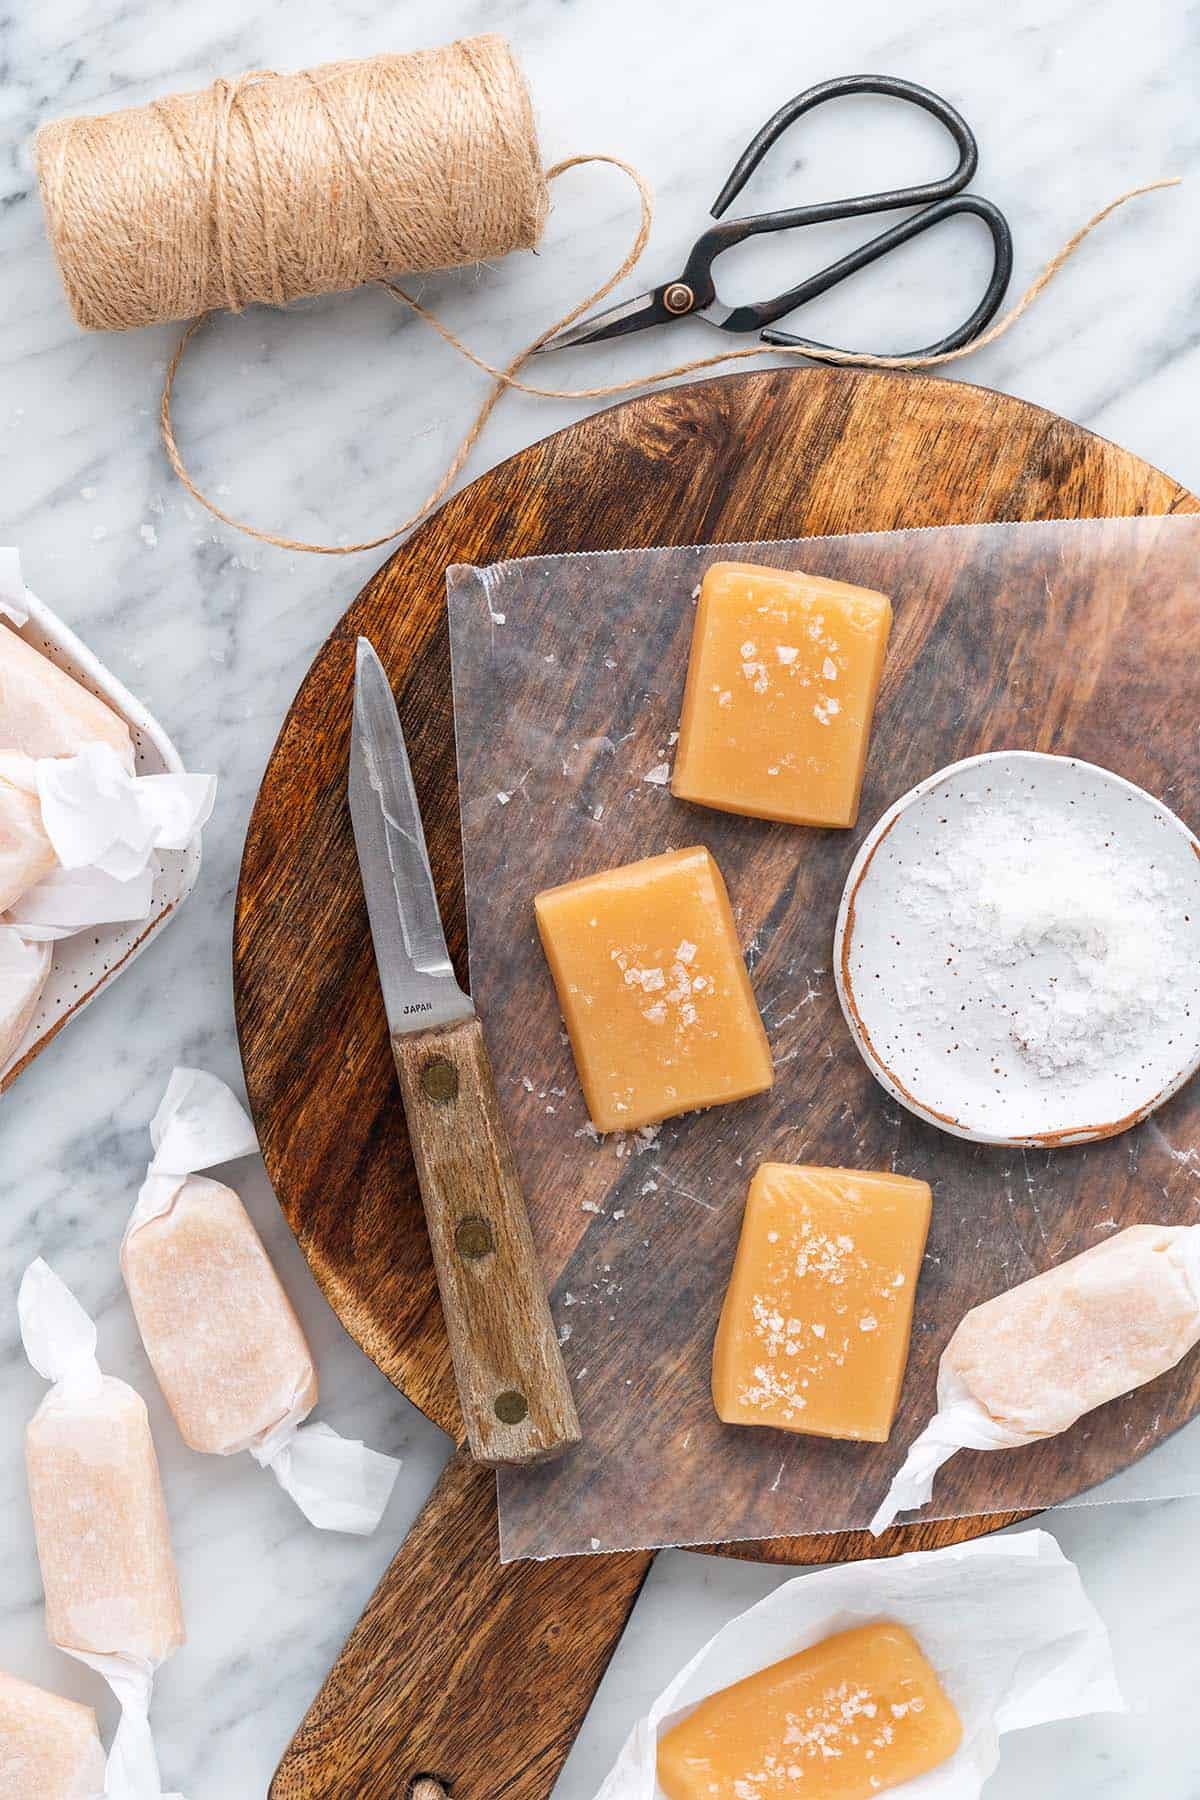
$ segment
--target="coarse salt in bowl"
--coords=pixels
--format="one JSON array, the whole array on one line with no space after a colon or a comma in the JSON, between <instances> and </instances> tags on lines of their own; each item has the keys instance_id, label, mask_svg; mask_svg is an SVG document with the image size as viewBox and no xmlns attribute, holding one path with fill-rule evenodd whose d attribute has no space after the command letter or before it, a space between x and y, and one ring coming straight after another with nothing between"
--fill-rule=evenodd
<instances>
[{"instance_id":1,"label":"coarse salt in bowl","mask_svg":"<svg viewBox=\"0 0 1200 1800\"><path fill-rule=\"evenodd\" d=\"M1044 1146L1092 1141L1133 1126L1176 1091L1200 1067L1200 842L1162 802L1110 771L1070 757L1005 750L967 759L934 774L896 802L868 834L850 871L837 919L833 961L841 1007L863 1058L885 1089L921 1118L957 1136L985 1143Z\"/></svg>"}]
</instances>

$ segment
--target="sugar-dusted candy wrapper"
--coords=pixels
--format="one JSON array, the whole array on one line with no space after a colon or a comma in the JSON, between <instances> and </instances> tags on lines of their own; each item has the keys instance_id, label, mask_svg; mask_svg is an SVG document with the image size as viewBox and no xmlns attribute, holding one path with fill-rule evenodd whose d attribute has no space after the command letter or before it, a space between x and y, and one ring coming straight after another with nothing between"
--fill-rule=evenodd
<instances>
[{"instance_id":1,"label":"sugar-dusted candy wrapper","mask_svg":"<svg viewBox=\"0 0 1200 1800\"><path fill-rule=\"evenodd\" d=\"M187 774L132 775L109 745L91 742L71 756L34 758L0 751L0 782L6 783L11 805L21 796L41 831L50 854L50 865L5 902L8 921L30 939L51 941L98 924L137 920L150 915L157 850L181 850L193 841L212 813L216 783L212 776ZM0 786L0 883L4 876L4 787ZM29 812L23 816L28 835L31 828Z\"/></svg>"},{"instance_id":2,"label":"sugar-dusted candy wrapper","mask_svg":"<svg viewBox=\"0 0 1200 1800\"><path fill-rule=\"evenodd\" d=\"M26 615L22 603L25 592L16 551L0 549L0 609L8 622L0 622L0 750L15 750L31 758L70 757L91 743L109 746L125 769L133 773L134 747L128 725L111 708L17 634L15 627L24 623Z\"/></svg>"},{"instance_id":3,"label":"sugar-dusted candy wrapper","mask_svg":"<svg viewBox=\"0 0 1200 1800\"><path fill-rule=\"evenodd\" d=\"M0 1800L96 1800L104 1793L105 1759L92 1708L64 1698L0 1671Z\"/></svg>"},{"instance_id":4,"label":"sugar-dusted candy wrapper","mask_svg":"<svg viewBox=\"0 0 1200 1800\"><path fill-rule=\"evenodd\" d=\"M31 887L51 873L59 861L42 822L41 809L35 786L32 792L23 777L26 769L34 767L28 759L12 753L0 752L0 914L4 913Z\"/></svg>"},{"instance_id":5,"label":"sugar-dusted candy wrapper","mask_svg":"<svg viewBox=\"0 0 1200 1800\"><path fill-rule=\"evenodd\" d=\"M928 1503L938 1469L960 1449L996 1450L1022 1446L1066 1430L1083 1415L1165 1373L1200 1341L1200 1227L1135 1225L970 1310L953 1333L939 1361L936 1414L914 1441L870 1527L878 1535L901 1513Z\"/></svg>"},{"instance_id":6,"label":"sugar-dusted candy wrapper","mask_svg":"<svg viewBox=\"0 0 1200 1800\"><path fill-rule=\"evenodd\" d=\"M1048 1533L1036 1530L935 1551L832 1567L789 1580L716 1634L667 1686L635 1727L602 1787L597 1800L659 1800L656 1768L658 1739L705 1697L857 1623L889 1618L912 1632L962 1723L963 1739L952 1757L894 1790L906 1800L977 1800L999 1759L999 1735L1061 1718L1124 1710L1105 1627L1083 1591L1077 1572ZM804 1780L754 1785L757 1800L819 1792L820 1757L815 1755Z\"/></svg>"},{"instance_id":7,"label":"sugar-dusted candy wrapper","mask_svg":"<svg viewBox=\"0 0 1200 1800\"><path fill-rule=\"evenodd\" d=\"M197 1172L255 1152L258 1146L252 1123L226 1084L200 1070L176 1068L150 1127L154 1154L127 1228L121 1252L122 1269L146 1352L184 1438L196 1450L225 1456L249 1450L318 1527L366 1535L377 1527L392 1490L400 1464L319 1424L303 1424L319 1398L317 1374L302 1328L242 1202L234 1190Z\"/></svg>"},{"instance_id":8,"label":"sugar-dusted candy wrapper","mask_svg":"<svg viewBox=\"0 0 1200 1800\"><path fill-rule=\"evenodd\" d=\"M126 1383L103 1375L97 1363L95 1325L63 1283L40 1257L24 1272L18 1302L22 1340L31 1364L53 1384L27 1428L25 1449L29 1491L45 1597L47 1635L60 1648L102 1675L121 1704L121 1720L110 1756L105 1793L109 1800L161 1800L163 1793L148 1719L155 1670L186 1638L159 1470L144 1402Z\"/></svg>"},{"instance_id":9,"label":"sugar-dusted candy wrapper","mask_svg":"<svg viewBox=\"0 0 1200 1800\"><path fill-rule=\"evenodd\" d=\"M258 1443L265 1418L275 1422L316 1405L318 1379L302 1329L237 1193L214 1180L195 1175L182 1184L170 1208L129 1235L122 1252L122 1267L145 1346L183 1438L194 1451L225 1455L247 1450ZM203 1339L217 1339L225 1353L215 1358L197 1334L197 1321L203 1321Z\"/></svg>"},{"instance_id":10,"label":"sugar-dusted candy wrapper","mask_svg":"<svg viewBox=\"0 0 1200 1800\"><path fill-rule=\"evenodd\" d=\"M18 931L0 922L0 1069L4 1068L24 1036L36 1009L49 973L51 962L51 949L48 943L27 941Z\"/></svg>"},{"instance_id":11,"label":"sugar-dusted candy wrapper","mask_svg":"<svg viewBox=\"0 0 1200 1800\"><path fill-rule=\"evenodd\" d=\"M214 777L172 773L138 778L130 728L117 713L17 633L27 616L19 556L14 549L0 548L0 913L27 938L50 941L96 925L145 919L151 910L156 850L181 850L193 841L211 814L215 793Z\"/></svg>"}]
</instances>

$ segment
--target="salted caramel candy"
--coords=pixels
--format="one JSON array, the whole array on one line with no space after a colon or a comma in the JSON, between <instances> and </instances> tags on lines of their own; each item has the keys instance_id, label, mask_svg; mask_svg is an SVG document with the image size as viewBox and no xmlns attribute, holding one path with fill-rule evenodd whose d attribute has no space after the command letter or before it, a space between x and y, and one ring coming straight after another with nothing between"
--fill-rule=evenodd
<instances>
[{"instance_id":1,"label":"salted caramel candy","mask_svg":"<svg viewBox=\"0 0 1200 1800\"><path fill-rule=\"evenodd\" d=\"M771 1054L740 949L732 911L721 873L707 848L694 847L651 857L543 891L534 898L538 928L554 980L591 1119L600 1131L628 1130L698 1108L741 1099L769 1088L774 1080Z\"/></svg>"},{"instance_id":2,"label":"salted caramel candy","mask_svg":"<svg viewBox=\"0 0 1200 1800\"><path fill-rule=\"evenodd\" d=\"M95 1800L104 1792L105 1760L93 1708L66 1699L0 1671L0 1800Z\"/></svg>"},{"instance_id":3,"label":"salted caramel candy","mask_svg":"<svg viewBox=\"0 0 1200 1800\"><path fill-rule=\"evenodd\" d=\"M829 1437L884 1442L891 1431L907 1361L913 1306L931 1212L931 1190L925 1182L887 1173L764 1163L752 1178L734 1265L714 1344L712 1390L716 1410L725 1423L764 1426Z\"/></svg>"},{"instance_id":4,"label":"salted caramel candy","mask_svg":"<svg viewBox=\"0 0 1200 1800\"><path fill-rule=\"evenodd\" d=\"M703 578L696 614L671 790L678 798L722 810L799 824L848 828L856 822L872 719L892 617L891 603L884 595L839 581L747 564L714 563Z\"/></svg>"},{"instance_id":5,"label":"salted caramel candy","mask_svg":"<svg viewBox=\"0 0 1200 1800\"><path fill-rule=\"evenodd\" d=\"M128 726L111 708L39 652L8 625L0 621L0 751L18 751L32 758L73 756L87 744L100 742L113 749L129 772L134 769L134 749Z\"/></svg>"},{"instance_id":6,"label":"salted caramel candy","mask_svg":"<svg viewBox=\"0 0 1200 1800\"><path fill-rule=\"evenodd\" d=\"M800 1800L867 1800L939 1766L957 1750L963 1734L957 1713L912 1634L898 1622L882 1621L839 1632L706 1698L658 1742L658 1782L669 1800Z\"/></svg>"},{"instance_id":7,"label":"salted caramel candy","mask_svg":"<svg viewBox=\"0 0 1200 1800\"><path fill-rule=\"evenodd\" d=\"M148 1219L127 1235L121 1251L122 1270L146 1353L185 1441L196 1451L224 1455L246 1450L292 1415L306 1416L318 1399L317 1371L298 1319L239 1196L220 1182L194 1175L181 1183L169 1209Z\"/></svg>"}]
</instances>

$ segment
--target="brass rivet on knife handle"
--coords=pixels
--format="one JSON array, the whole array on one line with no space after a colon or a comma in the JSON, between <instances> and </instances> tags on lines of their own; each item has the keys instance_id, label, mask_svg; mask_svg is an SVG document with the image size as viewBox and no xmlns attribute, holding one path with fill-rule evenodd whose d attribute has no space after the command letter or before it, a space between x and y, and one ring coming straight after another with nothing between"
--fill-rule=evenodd
<instances>
[{"instance_id":1,"label":"brass rivet on knife handle","mask_svg":"<svg viewBox=\"0 0 1200 1800\"><path fill-rule=\"evenodd\" d=\"M436 1103L446 1103L458 1096L458 1076L453 1064L444 1057L432 1057L421 1070L421 1086L427 1097Z\"/></svg>"},{"instance_id":2,"label":"brass rivet on knife handle","mask_svg":"<svg viewBox=\"0 0 1200 1800\"><path fill-rule=\"evenodd\" d=\"M548 1458L579 1441L580 1430L479 1021L474 1017L441 1028L393 1035L392 1045L407 1115L469 1447L475 1460L490 1464L534 1462Z\"/></svg>"},{"instance_id":3,"label":"brass rivet on knife handle","mask_svg":"<svg viewBox=\"0 0 1200 1800\"><path fill-rule=\"evenodd\" d=\"M459 1222L455 1232L455 1244L460 1255L471 1260L477 1260L495 1251L495 1240L491 1227L485 1219L477 1216L470 1216Z\"/></svg>"},{"instance_id":4,"label":"brass rivet on knife handle","mask_svg":"<svg viewBox=\"0 0 1200 1800\"><path fill-rule=\"evenodd\" d=\"M513 1390L508 1390L498 1395L494 1403L493 1409L498 1419L505 1424L513 1425L521 1423L528 1415L528 1405L523 1395Z\"/></svg>"}]
</instances>

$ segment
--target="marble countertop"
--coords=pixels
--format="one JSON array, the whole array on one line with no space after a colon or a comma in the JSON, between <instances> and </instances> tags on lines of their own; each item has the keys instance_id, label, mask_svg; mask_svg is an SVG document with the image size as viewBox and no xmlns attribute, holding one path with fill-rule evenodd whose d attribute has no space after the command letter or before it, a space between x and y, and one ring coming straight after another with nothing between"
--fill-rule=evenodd
<instances>
[{"instance_id":1,"label":"marble countertop","mask_svg":"<svg viewBox=\"0 0 1200 1800\"><path fill-rule=\"evenodd\" d=\"M648 274L670 272L743 142L769 111L809 82L866 66L919 79L955 99L979 131L983 167L976 186L1007 209L1016 231L1018 287L1081 220L1120 189L1167 173L1200 176L1200 37L1194 11L1167 0L1012 0L1004 7L864 0L828 11L772 0L744 9L698 0L346 0L336 8L276 1L0 0L0 540L21 546L30 582L161 717L192 766L221 776L199 888L178 921L0 1103L0 1666L82 1698L98 1685L46 1644L20 1451L21 1431L43 1388L20 1354L12 1301L21 1268L42 1251L98 1317L104 1365L137 1383L152 1407L183 1581L191 1641L160 1675L155 1713L165 1775L192 1800L259 1800L291 1732L433 1481L449 1446L353 1347L318 1294L256 1165L242 1187L311 1335L322 1371L323 1417L406 1461L385 1526L367 1543L314 1533L252 1461L196 1458L182 1447L138 1347L117 1270L116 1247L146 1153L146 1125L173 1062L191 1061L239 1082L228 972L233 897L245 824L279 722L316 649L380 557L303 558L259 545L212 521L172 480L158 441L155 411L173 330L85 338L71 323L47 250L29 171L28 140L39 121L204 83L217 73L414 47L489 28L512 37L532 79L547 161L576 150L613 150L648 172L659 196ZM359 539L407 512L432 486L482 393L482 379L377 291L221 322L201 339L179 385L178 426L201 479L235 511L298 535ZM1013 334L967 363L963 375L1047 405L1123 443L1200 490L1195 251L1200 180L1112 220ZM1200 1764L1192 1739L1200 1500L1075 1510L1048 1520L1110 1626L1131 1712L1009 1738L988 1798L1189 1800ZM481 351L498 358L596 282L619 258L632 229L631 197L614 171L589 170L560 183L542 255L421 283L422 294ZM643 1705L705 1636L787 1573L676 1552L660 1557L559 1785L558 1800L588 1800ZM899 350L939 335L973 304L985 257L970 224L954 223L807 315L810 332ZM863 101L786 153L753 202L889 186L898 166L933 175L944 154L932 126ZM513 396L501 406L475 459L474 472L588 409ZM601 383L655 365L663 346L649 341L577 353L560 368L566 382ZM731 297L751 297L798 255L811 267L843 238L833 227L808 247L753 251L730 277ZM673 333L672 354L714 347L700 322Z\"/></svg>"}]
</instances>

